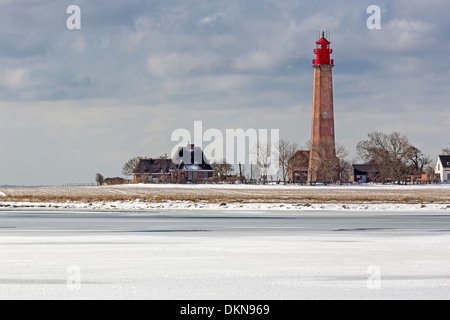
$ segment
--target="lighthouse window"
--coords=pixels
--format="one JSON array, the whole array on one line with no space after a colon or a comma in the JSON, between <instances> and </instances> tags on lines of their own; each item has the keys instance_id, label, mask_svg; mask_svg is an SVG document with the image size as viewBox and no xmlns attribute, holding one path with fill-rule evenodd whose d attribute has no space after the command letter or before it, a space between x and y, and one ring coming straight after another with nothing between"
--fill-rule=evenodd
<instances>
[{"instance_id":1,"label":"lighthouse window","mask_svg":"<svg viewBox=\"0 0 450 320\"><path fill-rule=\"evenodd\" d=\"M334 130L332 126L331 128L331 134L333 135L334 134Z\"/></svg>"},{"instance_id":2,"label":"lighthouse window","mask_svg":"<svg viewBox=\"0 0 450 320\"><path fill-rule=\"evenodd\" d=\"M332 82L330 80L329 85L330 90L332 87Z\"/></svg>"},{"instance_id":3,"label":"lighthouse window","mask_svg":"<svg viewBox=\"0 0 450 320\"><path fill-rule=\"evenodd\" d=\"M326 119L327 119L327 112L324 112L323 118Z\"/></svg>"}]
</instances>

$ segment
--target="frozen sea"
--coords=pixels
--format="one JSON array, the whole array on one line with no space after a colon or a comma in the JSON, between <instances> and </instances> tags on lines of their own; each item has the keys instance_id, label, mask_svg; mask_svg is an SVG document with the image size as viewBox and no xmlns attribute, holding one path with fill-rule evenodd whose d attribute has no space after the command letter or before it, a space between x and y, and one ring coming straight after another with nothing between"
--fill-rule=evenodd
<instances>
[{"instance_id":1,"label":"frozen sea","mask_svg":"<svg viewBox=\"0 0 450 320\"><path fill-rule=\"evenodd\" d=\"M171 210L145 212L125 211L106 212L60 211L27 211L23 210L0 210L0 299L450 299L450 216L446 210L420 212L384 211L347 212L343 211L290 211L281 210L259 211L206 210L196 211Z\"/></svg>"}]
</instances>

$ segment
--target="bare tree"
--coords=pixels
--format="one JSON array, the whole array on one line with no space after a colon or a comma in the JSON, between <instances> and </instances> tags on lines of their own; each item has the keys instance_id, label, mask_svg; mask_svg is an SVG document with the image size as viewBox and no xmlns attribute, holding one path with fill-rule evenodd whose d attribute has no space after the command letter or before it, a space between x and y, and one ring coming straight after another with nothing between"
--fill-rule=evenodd
<instances>
[{"instance_id":1,"label":"bare tree","mask_svg":"<svg viewBox=\"0 0 450 320\"><path fill-rule=\"evenodd\" d=\"M169 161L169 158L167 154L164 155L159 157L159 163L161 167L161 170L163 175L161 180L165 183L169 181L170 179L167 175L170 171L170 164L173 162Z\"/></svg>"},{"instance_id":2,"label":"bare tree","mask_svg":"<svg viewBox=\"0 0 450 320\"><path fill-rule=\"evenodd\" d=\"M369 140L360 141L357 146L358 155L365 161L377 165L380 169L383 181L387 181L387 177L391 178L399 184L411 173L411 169L410 164L414 154L413 146L409 142L406 136L401 135L399 132L395 132L388 134L380 132L373 132L368 134Z\"/></svg>"},{"instance_id":3,"label":"bare tree","mask_svg":"<svg viewBox=\"0 0 450 320\"><path fill-rule=\"evenodd\" d=\"M280 139L276 146L278 153L279 163L281 171L284 184L288 183L287 182L289 166L289 161L291 158L299 148L298 144L289 142L287 139Z\"/></svg>"},{"instance_id":4,"label":"bare tree","mask_svg":"<svg viewBox=\"0 0 450 320\"><path fill-rule=\"evenodd\" d=\"M233 166L230 164L224 159L222 161L213 163L211 166L215 171L215 175L221 177L225 177L231 174L234 170L233 171Z\"/></svg>"},{"instance_id":5,"label":"bare tree","mask_svg":"<svg viewBox=\"0 0 450 320\"><path fill-rule=\"evenodd\" d=\"M256 150L257 160L256 167L259 171L264 185L268 182L268 175L273 164L273 160L272 153L276 150L271 150L271 147L269 143L265 142L259 142L257 145Z\"/></svg>"},{"instance_id":6,"label":"bare tree","mask_svg":"<svg viewBox=\"0 0 450 320\"><path fill-rule=\"evenodd\" d=\"M413 172L415 175L419 175L425 172L425 168L432 162L431 156L423 154L424 153L417 148L413 146L412 147L412 156L411 160L413 168Z\"/></svg>"},{"instance_id":7,"label":"bare tree","mask_svg":"<svg viewBox=\"0 0 450 320\"><path fill-rule=\"evenodd\" d=\"M441 153L442 151L442 155L450 155L450 145L447 147L442 148Z\"/></svg>"},{"instance_id":8,"label":"bare tree","mask_svg":"<svg viewBox=\"0 0 450 320\"><path fill-rule=\"evenodd\" d=\"M326 185L329 181L333 182L339 179L339 173L341 170L340 163L340 159L343 159L348 156L348 153L343 146L336 144L332 139L321 141L320 146L314 144L310 141L308 142L310 149L310 164L309 180L313 183L318 181L322 181ZM316 173L317 177L313 177Z\"/></svg>"},{"instance_id":9,"label":"bare tree","mask_svg":"<svg viewBox=\"0 0 450 320\"><path fill-rule=\"evenodd\" d=\"M126 177L131 177L133 174L138 164L142 158L141 157L137 157L129 160L125 163L122 169L122 174Z\"/></svg>"},{"instance_id":10,"label":"bare tree","mask_svg":"<svg viewBox=\"0 0 450 320\"><path fill-rule=\"evenodd\" d=\"M101 186L103 185L105 180L102 174L98 173L96 175L95 181L96 180L97 185Z\"/></svg>"},{"instance_id":11,"label":"bare tree","mask_svg":"<svg viewBox=\"0 0 450 320\"><path fill-rule=\"evenodd\" d=\"M247 169L244 169L244 172L246 180L252 182L252 183L259 178L259 172L256 164L254 163L250 163L248 166L248 172L247 174ZM247 166L244 167L247 168Z\"/></svg>"},{"instance_id":12,"label":"bare tree","mask_svg":"<svg viewBox=\"0 0 450 320\"><path fill-rule=\"evenodd\" d=\"M337 172L339 176L339 180L342 182L346 182L350 181L350 177L352 174L353 169L352 164L351 162L345 159L340 159L340 162L339 167Z\"/></svg>"},{"instance_id":13,"label":"bare tree","mask_svg":"<svg viewBox=\"0 0 450 320\"><path fill-rule=\"evenodd\" d=\"M336 154L337 162L334 168L333 169L336 173L337 178L341 181L348 181L350 180L350 176L352 173L352 164L346 159L349 155L349 153L344 146L338 143L336 143Z\"/></svg>"}]
</instances>

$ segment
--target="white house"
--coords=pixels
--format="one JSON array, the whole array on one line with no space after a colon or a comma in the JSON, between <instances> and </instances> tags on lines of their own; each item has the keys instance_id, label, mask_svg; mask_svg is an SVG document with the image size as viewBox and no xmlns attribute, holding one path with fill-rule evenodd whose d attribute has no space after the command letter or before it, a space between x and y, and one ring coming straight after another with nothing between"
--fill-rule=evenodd
<instances>
[{"instance_id":1,"label":"white house","mask_svg":"<svg viewBox=\"0 0 450 320\"><path fill-rule=\"evenodd\" d=\"M436 164L435 171L435 173L440 175L440 180L443 181L450 182L450 155L440 155Z\"/></svg>"}]
</instances>

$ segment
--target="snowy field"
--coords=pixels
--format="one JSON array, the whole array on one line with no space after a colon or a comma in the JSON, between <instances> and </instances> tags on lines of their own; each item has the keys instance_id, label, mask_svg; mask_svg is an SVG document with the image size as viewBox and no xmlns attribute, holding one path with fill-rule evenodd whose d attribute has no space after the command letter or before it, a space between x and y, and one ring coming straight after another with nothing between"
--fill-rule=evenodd
<instances>
[{"instance_id":1,"label":"snowy field","mask_svg":"<svg viewBox=\"0 0 450 320\"><path fill-rule=\"evenodd\" d=\"M149 212L124 211L102 212L63 210L42 211L42 210L4 209L0 214L0 299L48 298L53 299L99 298L110 299L333 299L365 298L370 299L450 299L450 218L447 211L431 210L411 212L405 211L305 211L269 210L236 211L231 209L210 211L156 210Z\"/></svg>"}]
</instances>

